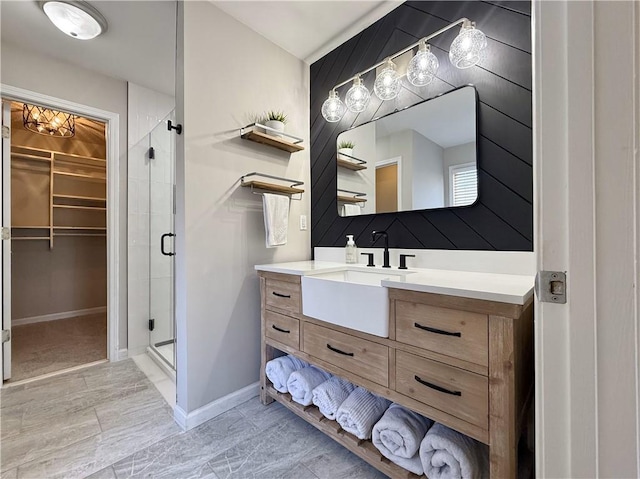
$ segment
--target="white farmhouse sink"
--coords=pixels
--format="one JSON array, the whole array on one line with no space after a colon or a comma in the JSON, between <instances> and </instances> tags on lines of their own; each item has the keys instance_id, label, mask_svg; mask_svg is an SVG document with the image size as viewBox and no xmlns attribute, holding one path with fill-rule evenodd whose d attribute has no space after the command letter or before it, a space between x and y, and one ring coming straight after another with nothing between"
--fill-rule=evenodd
<instances>
[{"instance_id":1,"label":"white farmhouse sink","mask_svg":"<svg viewBox=\"0 0 640 479\"><path fill-rule=\"evenodd\" d=\"M381 281L388 279L399 280L411 272L405 271L374 269L367 270L347 267L342 270L305 276L301 277L303 314L310 317L341 326L382 337L388 337L389 330L388 319L389 302L387 289L381 285Z\"/></svg>"}]
</instances>

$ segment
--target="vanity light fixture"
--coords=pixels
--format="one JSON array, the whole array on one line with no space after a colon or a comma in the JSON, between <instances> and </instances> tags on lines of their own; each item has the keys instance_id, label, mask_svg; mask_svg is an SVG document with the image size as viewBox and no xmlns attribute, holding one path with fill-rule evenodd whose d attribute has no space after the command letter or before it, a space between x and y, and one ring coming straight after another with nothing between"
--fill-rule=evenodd
<instances>
[{"instance_id":1,"label":"vanity light fixture","mask_svg":"<svg viewBox=\"0 0 640 479\"><path fill-rule=\"evenodd\" d=\"M418 51L413 57L410 62L407 69L407 78L412 85L417 86L424 86L431 83L437 72L439 66L439 62L436 56L431 52L430 47L423 38L419 44Z\"/></svg>"},{"instance_id":2,"label":"vanity light fixture","mask_svg":"<svg viewBox=\"0 0 640 479\"><path fill-rule=\"evenodd\" d=\"M427 42L431 39L461 24L461 31L451 44L449 55L449 59L454 66L460 69L472 67L482 60L487 46L486 35L475 27L475 23L466 18L462 18L425 37L350 78L334 86L330 91L328 99L322 104L322 113L327 122L337 122L341 120L347 108L352 112L357 113L363 111L366 107L370 97L369 91L362 83L361 77L378 67L385 66L374 81L374 92L381 100L391 100L398 96L401 86L401 79L392 60L418 47L418 51L410 61L407 70L407 79L412 85L420 87L427 85L433 80L439 67L439 61ZM337 90L353 80L353 85L347 93L346 99L347 105L340 101ZM366 100L360 101L360 92L364 96L366 91Z\"/></svg>"},{"instance_id":3,"label":"vanity light fixture","mask_svg":"<svg viewBox=\"0 0 640 479\"><path fill-rule=\"evenodd\" d=\"M345 99L346 105L350 112L358 113L365 110L370 100L370 92L362 83L360 76L356 76L354 80L353 86L348 90Z\"/></svg>"},{"instance_id":4,"label":"vanity light fixture","mask_svg":"<svg viewBox=\"0 0 640 479\"><path fill-rule=\"evenodd\" d=\"M400 78L396 70L396 66L389 57L385 62L384 68L376 78L374 84L374 91L377 97L383 100L392 100L398 96L401 87Z\"/></svg>"},{"instance_id":5,"label":"vanity light fixture","mask_svg":"<svg viewBox=\"0 0 640 479\"><path fill-rule=\"evenodd\" d=\"M329 122L336 122L340 121L344 114L346 110L346 106L339 98L337 91L334 89L330 91L328 99L323 103L322 108L322 114L325 119Z\"/></svg>"},{"instance_id":6,"label":"vanity light fixture","mask_svg":"<svg viewBox=\"0 0 640 479\"><path fill-rule=\"evenodd\" d=\"M82 40L88 40L96 37L107 30L107 23L105 18L91 5L87 1L73 0L45 0L38 3L51 22L60 30L64 33L74 38Z\"/></svg>"},{"instance_id":7,"label":"vanity light fixture","mask_svg":"<svg viewBox=\"0 0 640 479\"><path fill-rule=\"evenodd\" d=\"M75 134L75 115L38 106L24 103L23 106L23 123L24 127L31 131L45 135L59 137L73 137Z\"/></svg>"}]
</instances>

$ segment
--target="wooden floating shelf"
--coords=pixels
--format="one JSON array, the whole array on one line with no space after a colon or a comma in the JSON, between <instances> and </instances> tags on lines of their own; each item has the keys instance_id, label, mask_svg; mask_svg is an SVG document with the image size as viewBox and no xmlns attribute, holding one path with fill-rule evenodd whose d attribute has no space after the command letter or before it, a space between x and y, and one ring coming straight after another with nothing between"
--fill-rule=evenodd
<instances>
[{"instance_id":1,"label":"wooden floating shelf","mask_svg":"<svg viewBox=\"0 0 640 479\"><path fill-rule=\"evenodd\" d=\"M316 406L303 406L293 401L290 395L279 393L269 384L266 391L268 395L294 413L377 469L394 479L412 479L425 478L425 476L417 476L392 462L382 455L370 440L362 440L343 430L337 422L324 417Z\"/></svg>"},{"instance_id":2,"label":"wooden floating shelf","mask_svg":"<svg viewBox=\"0 0 640 479\"><path fill-rule=\"evenodd\" d=\"M273 184L262 181L252 180L247 181L243 181L240 186L247 187L251 187L256 189L278 193L282 193L291 195L304 193L304 189Z\"/></svg>"},{"instance_id":3,"label":"wooden floating shelf","mask_svg":"<svg viewBox=\"0 0 640 479\"><path fill-rule=\"evenodd\" d=\"M338 194L337 199L338 202L354 204L366 202L368 200L365 198L353 197L347 196L343 196L339 195Z\"/></svg>"},{"instance_id":4,"label":"wooden floating shelf","mask_svg":"<svg viewBox=\"0 0 640 479\"><path fill-rule=\"evenodd\" d=\"M304 147L298 144L292 143L281 138L279 138L263 133L252 130L241 135L241 138L252 141L268 145L290 153L293 153L304 150Z\"/></svg>"},{"instance_id":5,"label":"wooden floating shelf","mask_svg":"<svg viewBox=\"0 0 640 479\"><path fill-rule=\"evenodd\" d=\"M346 168L354 171L365 170L368 166L361 164L339 158L338 157L337 162L338 166Z\"/></svg>"}]
</instances>

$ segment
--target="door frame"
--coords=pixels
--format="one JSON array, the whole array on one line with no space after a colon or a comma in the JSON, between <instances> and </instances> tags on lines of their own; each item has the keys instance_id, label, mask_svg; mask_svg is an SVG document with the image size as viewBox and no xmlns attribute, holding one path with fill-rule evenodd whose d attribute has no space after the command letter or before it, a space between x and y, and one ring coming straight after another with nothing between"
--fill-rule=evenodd
<instances>
[{"instance_id":1,"label":"door frame","mask_svg":"<svg viewBox=\"0 0 640 479\"><path fill-rule=\"evenodd\" d=\"M22 101L71 112L76 113L81 116L105 122L106 126L107 160L107 304L107 358L111 361L119 361L119 323L120 299L120 256L121 250L119 221L120 217L119 184L119 114L43 94L29 90L0 83L0 96L9 100Z\"/></svg>"}]
</instances>

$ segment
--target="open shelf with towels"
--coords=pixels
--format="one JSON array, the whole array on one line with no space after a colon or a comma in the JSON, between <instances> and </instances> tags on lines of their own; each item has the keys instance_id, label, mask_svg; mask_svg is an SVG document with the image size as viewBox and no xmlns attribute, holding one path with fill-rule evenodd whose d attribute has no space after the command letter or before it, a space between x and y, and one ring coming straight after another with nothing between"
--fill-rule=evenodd
<instances>
[{"instance_id":1,"label":"open shelf with towels","mask_svg":"<svg viewBox=\"0 0 640 479\"><path fill-rule=\"evenodd\" d=\"M337 192L337 198L338 202L352 204L364 203L368 200L365 197L366 193L340 189L338 187ZM346 195L340 193L345 193L350 196L344 196Z\"/></svg>"},{"instance_id":2,"label":"open shelf with towels","mask_svg":"<svg viewBox=\"0 0 640 479\"><path fill-rule=\"evenodd\" d=\"M269 192L288 195L302 194L305 190L297 187L304 184L304 182L266 174L256 172L252 172L242 176L240 179L240 185L243 187L250 187L254 193L259 194L265 192ZM280 184L268 181L268 179L279 181L286 184ZM250 177L258 177L255 179L247 179Z\"/></svg>"},{"instance_id":3,"label":"open shelf with towels","mask_svg":"<svg viewBox=\"0 0 640 479\"><path fill-rule=\"evenodd\" d=\"M363 170L367 169L366 161L350 155L342 153L337 153L337 162L338 166L349 169L355 171Z\"/></svg>"},{"instance_id":4,"label":"open shelf with towels","mask_svg":"<svg viewBox=\"0 0 640 479\"><path fill-rule=\"evenodd\" d=\"M292 153L304 150L304 147L299 144L304 140L297 137L274 129L258 123L253 123L240 129L241 138L252 141L268 145L287 152ZM258 128L264 130L264 132L256 130ZM291 139L291 142L283 138L283 137ZM276 133L274 134L268 134L267 132Z\"/></svg>"}]
</instances>

